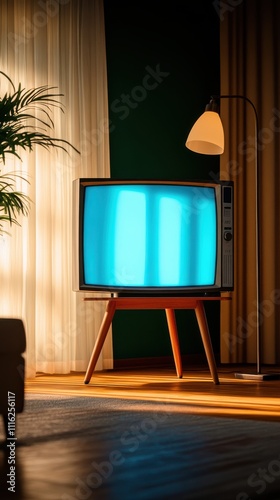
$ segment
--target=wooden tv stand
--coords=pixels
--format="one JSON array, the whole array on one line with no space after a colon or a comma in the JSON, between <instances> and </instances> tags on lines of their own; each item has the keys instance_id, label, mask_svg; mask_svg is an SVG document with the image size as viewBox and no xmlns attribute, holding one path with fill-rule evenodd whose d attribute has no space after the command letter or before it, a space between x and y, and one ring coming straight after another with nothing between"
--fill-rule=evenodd
<instances>
[{"instance_id":1,"label":"wooden tv stand","mask_svg":"<svg viewBox=\"0 0 280 500\"><path fill-rule=\"evenodd\" d=\"M180 349L175 314L175 309L194 309L198 323L202 340L211 374L213 379L214 384L219 384L219 381L215 359L204 306L204 301L230 300L230 297L120 297L104 298L86 297L84 301L95 301L99 300L108 301L103 319L93 350L86 373L84 381L85 385L89 383L100 354L115 312L116 310L141 309L165 309L167 320L177 376L182 379L183 373Z\"/></svg>"}]
</instances>

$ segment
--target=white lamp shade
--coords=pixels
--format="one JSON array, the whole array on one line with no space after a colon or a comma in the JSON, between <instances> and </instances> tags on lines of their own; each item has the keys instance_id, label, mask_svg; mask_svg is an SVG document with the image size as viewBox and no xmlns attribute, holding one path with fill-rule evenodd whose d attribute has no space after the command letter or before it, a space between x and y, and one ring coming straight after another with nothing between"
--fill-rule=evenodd
<instances>
[{"instance_id":1,"label":"white lamp shade","mask_svg":"<svg viewBox=\"0 0 280 500\"><path fill-rule=\"evenodd\" d=\"M191 150L198 153L212 155L222 154L224 151L224 132L222 123L219 114L214 111L205 111L198 119L193 126L188 136L186 143L186 147Z\"/></svg>"}]
</instances>

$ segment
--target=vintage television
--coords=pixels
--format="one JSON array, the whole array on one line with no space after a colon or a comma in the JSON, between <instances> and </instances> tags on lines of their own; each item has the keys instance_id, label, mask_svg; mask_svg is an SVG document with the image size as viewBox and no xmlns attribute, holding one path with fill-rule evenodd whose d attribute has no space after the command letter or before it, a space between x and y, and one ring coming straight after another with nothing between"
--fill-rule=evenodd
<instances>
[{"instance_id":1,"label":"vintage television","mask_svg":"<svg viewBox=\"0 0 280 500\"><path fill-rule=\"evenodd\" d=\"M200 182L157 180L123 180L92 178L81 178L73 181L73 289L77 291L108 292L112 294L147 294L192 295L219 294L220 292L233 290L233 183L229 181Z\"/></svg>"}]
</instances>

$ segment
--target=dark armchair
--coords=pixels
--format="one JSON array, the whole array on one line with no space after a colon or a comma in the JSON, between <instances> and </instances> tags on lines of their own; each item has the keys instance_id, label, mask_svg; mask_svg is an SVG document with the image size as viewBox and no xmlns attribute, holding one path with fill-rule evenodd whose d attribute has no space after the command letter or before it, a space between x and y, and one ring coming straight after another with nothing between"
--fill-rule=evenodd
<instances>
[{"instance_id":1,"label":"dark armchair","mask_svg":"<svg viewBox=\"0 0 280 500\"><path fill-rule=\"evenodd\" d=\"M24 407L24 388L25 366L25 361L22 355L26 348L26 340L24 324L21 319L5 318L0 318L0 414L2 414L5 428L6 437L13 437L13 432L15 432L15 423L16 413L22 412Z\"/></svg>"}]
</instances>

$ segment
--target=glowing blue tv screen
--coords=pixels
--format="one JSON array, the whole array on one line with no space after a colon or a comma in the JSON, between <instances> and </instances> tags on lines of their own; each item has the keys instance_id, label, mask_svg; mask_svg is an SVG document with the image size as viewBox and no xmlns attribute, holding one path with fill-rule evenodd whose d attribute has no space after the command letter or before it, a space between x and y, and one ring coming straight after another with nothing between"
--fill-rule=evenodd
<instances>
[{"instance_id":1,"label":"glowing blue tv screen","mask_svg":"<svg viewBox=\"0 0 280 500\"><path fill-rule=\"evenodd\" d=\"M219 260L220 252L220 208L218 204L217 189L215 185L185 183L143 182L138 181L130 182L98 181L84 182L80 194L79 208L80 212L79 245L79 267L80 281L79 288L116 291L143 290L163 290L210 289L218 286L217 271L220 266Z\"/></svg>"}]
</instances>

